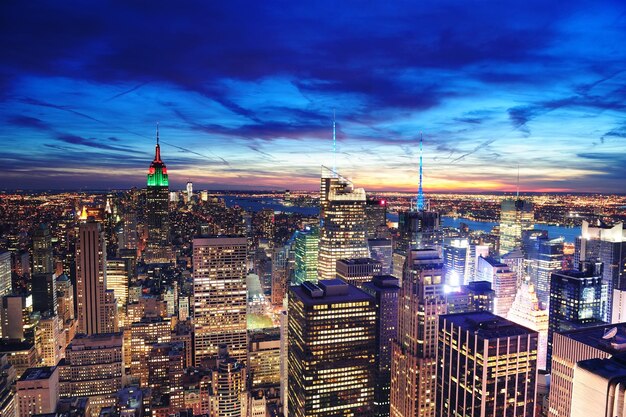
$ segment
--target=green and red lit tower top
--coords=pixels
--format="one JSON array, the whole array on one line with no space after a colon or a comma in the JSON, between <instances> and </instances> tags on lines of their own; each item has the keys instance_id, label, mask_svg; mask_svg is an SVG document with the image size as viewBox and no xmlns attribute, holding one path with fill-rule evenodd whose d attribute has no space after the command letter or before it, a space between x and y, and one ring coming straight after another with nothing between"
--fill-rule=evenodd
<instances>
[{"instance_id":1,"label":"green and red lit tower top","mask_svg":"<svg viewBox=\"0 0 626 417\"><path fill-rule=\"evenodd\" d=\"M156 142L155 157L150 166L148 175L147 176L147 187L168 187L169 184L168 179L167 169L165 163L161 160L159 140L159 134L158 125L157 123Z\"/></svg>"}]
</instances>

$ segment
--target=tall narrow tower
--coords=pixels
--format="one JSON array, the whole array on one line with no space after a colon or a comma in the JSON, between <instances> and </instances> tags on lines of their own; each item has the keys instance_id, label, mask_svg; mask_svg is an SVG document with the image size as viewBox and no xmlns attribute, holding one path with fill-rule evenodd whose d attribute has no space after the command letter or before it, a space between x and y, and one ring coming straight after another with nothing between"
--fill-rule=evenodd
<instances>
[{"instance_id":1,"label":"tall narrow tower","mask_svg":"<svg viewBox=\"0 0 626 417\"><path fill-rule=\"evenodd\" d=\"M78 332L90 335L117 331L116 302L112 291L106 291L106 246L104 236L99 223L91 219L79 224L79 234L76 247L77 300L78 322Z\"/></svg>"},{"instance_id":2,"label":"tall narrow tower","mask_svg":"<svg viewBox=\"0 0 626 417\"><path fill-rule=\"evenodd\" d=\"M146 221L148 228L148 238L146 252L144 256L147 263L154 263L169 262L171 255L169 245L169 209L168 205L169 189L169 184L167 170L166 166L161 158L160 150L158 124L157 126L155 156L150 166L147 178L146 203Z\"/></svg>"},{"instance_id":3,"label":"tall narrow tower","mask_svg":"<svg viewBox=\"0 0 626 417\"><path fill-rule=\"evenodd\" d=\"M434 417L435 411L437 328L439 315L447 313L447 308L444 287L443 260L435 249L414 249L409 252L404 268L403 281L399 295L397 340L392 344L390 406L390 417Z\"/></svg>"},{"instance_id":4,"label":"tall narrow tower","mask_svg":"<svg viewBox=\"0 0 626 417\"><path fill-rule=\"evenodd\" d=\"M322 167L320 202L320 225L318 271L319 279L332 279L336 277L336 261L340 259L362 258L368 256L368 250L366 238L366 219L365 215L366 195L364 188L354 189L350 181L325 167Z\"/></svg>"}]
</instances>

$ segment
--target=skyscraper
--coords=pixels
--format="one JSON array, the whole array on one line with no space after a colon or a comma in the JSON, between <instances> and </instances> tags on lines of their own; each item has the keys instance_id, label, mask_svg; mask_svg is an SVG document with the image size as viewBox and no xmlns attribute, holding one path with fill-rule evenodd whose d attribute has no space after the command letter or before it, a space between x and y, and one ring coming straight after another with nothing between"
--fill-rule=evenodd
<instances>
[{"instance_id":1,"label":"skyscraper","mask_svg":"<svg viewBox=\"0 0 626 417\"><path fill-rule=\"evenodd\" d=\"M300 284L306 281L311 281L316 282L318 277L318 270L317 272L318 263L319 229L316 227L308 227L303 230L298 231L296 235L294 244L295 258L295 280L294 284Z\"/></svg>"},{"instance_id":2,"label":"skyscraper","mask_svg":"<svg viewBox=\"0 0 626 417\"><path fill-rule=\"evenodd\" d=\"M523 200L518 197L504 199L501 204L500 227L500 241L499 254L503 255L516 249L522 247L522 231L534 228L534 215L533 206L530 201Z\"/></svg>"},{"instance_id":3,"label":"skyscraper","mask_svg":"<svg viewBox=\"0 0 626 417\"><path fill-rule=\"evenodd\" d=\"M381 263L370 258L358 258L356 259L342 259L337 261L336 266L336 273L337 277L355 286L359 287L363 284L372 280L374 276L382 274L382 265Z\"/></svg>"},{"instance_id":4,"label":"skyscraper","mask_svg":"<svg viewBox=\"0 0 626 417\"><path fill-rule=\"evenodd\" d=\"M435 412L435 385L438 319L439 315L445 314L447 309L444 287L443 259L439 255L437 250L425 249L415 249L410 252L405 264L399 302L398 339L393 343L391 373L390 414L393 417L432 417Z\"/></svg>"},{"instance_id":5,"label":"skyscraper","mask_svg":"<svg viewBox=\"0 0 626 417\"><path fill-rule=\"evenodd\" d=\"M376 384L374 396L374 409L376 417L386 417L390 415L390 391L392 344L397 339L398 325L398 297L400 289L398 279L389 275L380 275L375 277L369 282L364 283L361 287L362 290L376 298L376 374L375 378Z\"/></svg>"},{"instance_id":6,"label":"skyscraper","mask_svg":"<svg viewBox=\"0 0 626 417\"><path fill-rule=\"evenodd\" d=\"M603 359L595 358L577 362L574 371L572 393L571 417L587 417L591 416L612 417L616 416L623 417L626 409L626 359L623 354Z\"/></svg>"},{"instance_id":7,"label":"skyscraper","mask_svg":"<svg viewBox=\"0 0 626 417\"><path fill-rule=\"evenodd\" d=\"M170 241L169 210L168 202L169 198L169 183L166 165L161 159L159 140L158 125L157 127L157 138L155 156L149 168L149 172L147 176L146 203L146 220L148 231L147 249L144 255L145 261L154 263L169 262L171 255Z\"/></svg>"},{"instance_id":8,"label":"skyscraper","mask_svg":"<svg viewBox=\"0 0 626 417\"><path fill-rule=\"evenodd\" d=\"M441 417L464 416L508 416L535 417L535 406L537 371L537 333L500 317L487 312L445 315L439 317L437 382L436 393L436 415Z\"/></svg>"},{"instance_id":9,"label":"skyscraper","mask_svg":"<svg viewBox=\"0 0 626 417\"><path fill-rule=\"evenodd\" d=\"M214 368L211 374L212 379L211 388L211 416L228 417L239 417L244 415L246 395L246 367L239 361L229 355L226 346L221 345L217 357L217 367Z\"/></svg>"},{"instance_id":10,"label":"skyscraper","mask_svg":"<svg viewBox=\"0 0 626 417\"><path fill-rule=\"evenodd\" d=\"M334 279L336 271L336 261L340 259L361 258L369 256L365 234L365 214L366 194L363 188L354 189L351 182L337 173L322 166L320 201L320 230L318 268L318 275L320 279Z\"/></svg>"},{"instance_id":11,"label":"skyscraper","mask_svg":"<svg viewBox=\"0 0 626 417\"><path fill-rule=\"evenodd\" d=\"M626 230L621 222L611 226L602 225L594 226L590 225L587 221L583 221L580 237L576 239L575 262L582 261L594 261L598 260L603 263L602 275L608 296L608 304L605 313L605 321L610 322L622 321L626 320Z\"/></svg>"},{"instance_id":12,"label":"skyscraper","mask_svg":"<svg viewBox=\"0 0 626 417\"><path fill-rule=\"evenodd\" d=\"M564 238L550 239L546 236L540 236L532 240L533 244L527 254L528 272L531 281L535 286L538 298L540 302L547 306L550 295L550 284L551 274L561 270L563 262Z\"/></svg>"},{"instance_id":13,"label":"skyscraper","mask_svg":"<svg viewBox=\"0 0 626 417\"><path fill-rule=\"evenodd\" d=\"M50 315L57 315L57 309L56 278L51 272L47 273L38 273L33 275L31 284L33 300L33 310L42 313L47 313Z\"/></svg>"},{"instance_id":14,"label":"skyscraper","mask_svg":"<svg viewBox=\"0 0 626 417\"><path fill-rule=\"evenodd\" d=\"M12 292L12 279L11 256L11 252L7 251L0 250L0 297L8 295Z\"/></svg>"},{"instance_id":15,"label":"skyscraper","mask_svg":"<svg viewBox=\"0 0 626 417\"><path fill-rule=\"evenodd\" d=\"M546 369L548 335L549 323L549 314L548 310L542 307L535 292L533 283L523 282L518 291L512 306L508 313L508 320L530 329L538 333L537 367L541 370Z\"/></svg>"},{"instance_id":16,"label":"skyscraper","mask_svg":"<svg viewBox=\"0 0 626 417\"><path fill-rule=\"evenodd\" d=\"M42 223L37 227L33 233L33 244L32 259L33 267L31 271L33 275L37 274L54 273L54 263L52 247L52 239L50 231L47 225Z\"/></svg>"},{"instance_id":17,"label":"skyscraper","mask_svg":"<svg viewBox=\"0 0 626 417\"><path fill-rule=\"evenodd\" d=\"M76 247L77 302L78 320L78 332L86 334L109 333L117 330L118 323L116 319L117 307L113 293L107 294L106 287L106 246L103 233L99 223L92 220L88 220L79 224L79 232Z\"/></svg>"},{"instance_id":18,"label":"skyscraper","mask_svg":"<svg viewBox=\"0 0 626 417\"><path fill-rule=\"evenodd\" d=\"M381 263L382 267L382 274L392 274L393 270L393 244L392 239L368 239L367 242L371 258Z\"/></svg>"},{"instance_id":19,"label":"skyscraper","mask_svg":"<svg viewBox=\"0 0 626 417\"><path fill-rule=\"evenodd\" d=\"M386 211L387 207L386 200L382 199L368 199L365 206L366 226L366 239L373 239L383 237L387 228L386 223Z\"/></svg>"},{"instance_id":20,"label":"skyscraper","mask_svg":"<svg viewBox=\"0 0 626 417\"><path fill-rule=\"evenodd\" d=\"M289 417L350 415L356 417L373 416L373 410L376 345L376 308L374 298L361 290L338 279L320 280L317 284L310 282L290 287L288 315L288 413Z\"/></svg>"},{"instance_id":21,"label":"skyscraper","mask_svg":"<svg viewBox=\"0 0 626 417\"><path fill-rule=\"evenodd\" d=\"M59 364L60 397L89 397L90 407L95 410L115 404L118 391L123 387L124 380L123 357L123 337L121 333L103 333L91 335L77 335L66 349L66 356Z\"/></svg>"},{"instance_id":22,"label":"skyscraper","mask_svg":"<svg viewBox=\"0 0 626 417\"><path fill-rule=\"evenodd\" d=\"M494 308L493 313L502 317L506 317L514 301L517 289L517 276L509 267L509 266L490 257L485 258L479 257L476 275L476 279L490 282L494 291Z\"/></svg>"},{"instance_id":23,"label":"skyscraper","mask_svg":"<svg viewBox=\"0 0 626 417\"><path fill-rule=\"evenodd\" d=\"M204 359L216 359L220 345L227 345L230 355L241 362L245 362L247 351L247 324L246 320L247 294L246 286L247 264L246 254L247 242L246 237L213 237L211 238L197 238L193 240L193 293L195 337L195 364L199 365Z\"/></svg>"},{"instance_id":24,"label":"skyscraper","mask_svg":"<svg viewBox=\"0 0 626 417\"><path fill-rule=\"evenodd\" d=\"M618 356L623 356L626 351L626 324L610 325L606 324L601 326L596 326L554 334L553 343L552 366L548 417L568 417L581 414L574 414L572 406L575 380L577 376L577 364L588 359L603 359ZM597 410L587 416L605 416ZM594 378L593 384L603 384L599 378ZM609 414L608 417L622 414ZM580 399L587 400L587 396ZM617 371L614 376L618 376ZM604 391L605 394L610 392Z\"/></svg>"},{"instance_id":25,"label":"skyscraper","mask_svg":"<svg viewBox=\"0 0 626 417\"><path fill-rule=\"evenodd\" d=\"M470 281L470 264L471 260L470 255L469 243L467 239L452 239L444 244L443 253L445 272L445 280L448 285L453 288L466 284Z\"/></svg>"},{"instance_id":26,"label":"skyscraper","mask_svg":"<svg viewBox=\"0 0 626 417\"><path fill-rule=\"evenodd\" d=\"M290 276L290 264L289 260L290 252L290 245L286 245L279 248L274 249L272 253L272 266L271 301L272 305L279 307L283 305L283 301Z\"/></svg>"},{"instance_id":27,"label":"skyscraper","mask_svg":"<svg viewBox=\"0 0 626 417\"><path fill-rule=\"evenodd\" d=\"M563 332L603 324L602 279L602 263L581 262L578 270L571 270L552 273L550 291L548 346L547 357L547 370L551 370L551 361L553 349L553 340L557 332Z\"/></svg>"},{"instance_id":28,"label":"skyscraper","mask_svg":"<svg viewBox=\"0 0 626 417\"><path fill-rule=\"evenodd\" d=\"M400 235L398 241L397 248L404 251L408 251L412 248L431 248L439 246L441 243L440 222L439 213L435 211L430 211L425 209L418 211L402 211L398 213L399 217L398 229Z\"/></svg>"}]
</instances>

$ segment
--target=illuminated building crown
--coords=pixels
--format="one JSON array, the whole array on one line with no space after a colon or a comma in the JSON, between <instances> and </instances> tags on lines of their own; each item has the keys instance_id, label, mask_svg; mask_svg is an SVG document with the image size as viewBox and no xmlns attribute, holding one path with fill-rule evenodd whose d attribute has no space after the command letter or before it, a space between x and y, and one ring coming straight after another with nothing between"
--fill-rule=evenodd
<instances>
[{"instance_id":1,"label":"illuminated building crown","mask_svg":"<svg viewBox=\"0 0 626 417\"><path fill-rule=\"evenodd\" d=\"M147 176L147 186L162 187L166 187L169 185L166 165L164 163L161 159L160 151L158 126L157 124L156 143L155 156L150 166L148 175Z\"/></svg>"}]
</instances>

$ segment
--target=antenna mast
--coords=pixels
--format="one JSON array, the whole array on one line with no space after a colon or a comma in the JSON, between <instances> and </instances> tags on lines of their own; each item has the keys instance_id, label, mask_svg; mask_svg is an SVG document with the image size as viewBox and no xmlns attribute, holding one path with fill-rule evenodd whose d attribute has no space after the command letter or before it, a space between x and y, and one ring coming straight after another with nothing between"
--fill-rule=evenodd
<instances>
[{"instance_id":1,"label":"antenna mast","mask_svg":"<svg viewBox=\"0 0 626 417\"><path fill-rule=\"evenodd\" d=\"M333 172L336 176L337 175L336 166L336 126L335 109L333 109Z\"/></svg>"},{"instance_id":2,"label":"antenna mast","mask_svg":"<svg viewBox=\"0 0 626 417\"><path fill-rule=\"evenodd\" d=\"M420 143L419 174L419 183L418 192L416 200L416 210L420 211L424 210L424 199L422 183L423 183L423 140L422 133L420 130Z\"/></svg>"}]
</instances>

